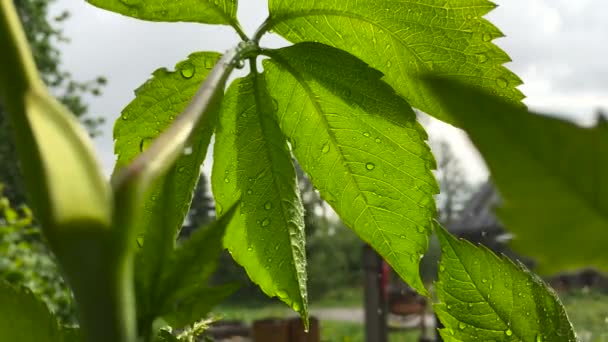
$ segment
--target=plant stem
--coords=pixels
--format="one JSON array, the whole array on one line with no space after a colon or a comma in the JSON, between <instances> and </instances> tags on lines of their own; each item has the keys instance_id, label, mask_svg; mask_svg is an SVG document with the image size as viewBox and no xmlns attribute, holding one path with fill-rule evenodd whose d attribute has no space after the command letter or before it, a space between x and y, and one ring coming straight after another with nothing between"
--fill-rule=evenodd
<instances>
[{"instance_id":1,"label":"plant stem","mask_svg":"<svg viewBox=\"0 0 608 342\"><path fill-rule=\"evenodd\" d=\"M256 44L258 44L263 35L269 30L272 24L272 22L271 17L268 17L256 31L252 39Z\"/></svg>"}]
</instances>

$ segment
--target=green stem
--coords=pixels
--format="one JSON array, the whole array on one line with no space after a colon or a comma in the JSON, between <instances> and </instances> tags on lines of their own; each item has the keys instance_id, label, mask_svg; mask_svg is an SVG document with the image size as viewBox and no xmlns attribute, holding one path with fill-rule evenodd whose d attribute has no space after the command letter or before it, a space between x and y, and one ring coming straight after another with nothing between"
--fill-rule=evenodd
<instances>
[{"instance_id":1,"label":"green stem","mask_svg":"<svg viewBox=\"0 0 608 342\"><path fill-rule=\"evenodd\" d=\"M264 34L267 33L273 23L272 22L271 17L268 17L256 31L252 39L256 44L258 44Z\"/></svg>"}]
</instances>

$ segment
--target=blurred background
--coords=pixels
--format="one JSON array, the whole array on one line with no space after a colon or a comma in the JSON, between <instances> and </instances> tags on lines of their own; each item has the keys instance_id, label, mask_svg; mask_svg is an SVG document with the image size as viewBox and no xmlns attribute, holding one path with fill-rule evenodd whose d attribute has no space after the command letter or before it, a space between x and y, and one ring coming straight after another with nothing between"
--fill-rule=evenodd
<instances>
[{"instance_id":1,"label":"blurred background","mask_svg":"<svg viewBox=\"0 0 608 342\"><path fill-rule=\"evenodd\" d=\"M133 90L146 81L156 68L170 68L194 51L212 50L222 52L234 46L238 38L231 28L180 23L151 23L128 18L98 9L81 0L15 0L42 75L56 96L78 116L95 140L100 162L106 175L110 175L114 164L112 126L121 111L134 97ZM531 109L571 120L583 125L591 124L608 104L607 22L608 3L601 0L499 0L497 9L487 17L507 35L495 42L514 59L508 66L525 81L520 88L527 97L525 102ZM365 310L381 310L389 341L417 341L423 338L434 340L432 308L369 252L354 233L344 226L302 172L298 170L305 208L309 281L308 285L312 312L320 321L321 341L364 341ZM533 268L534 261L512 252L507 246L511 236L494 215L493 208L501 202L481 159L461 131L420 113L419 118L430 134L429 142L438 160L437 176L443 193L436 197L439 209L438 220L454 233L520 260ZM59 273L52 256L44 246L35 219L28 210L6 118L0 106L0 276L12 283L26 285L43 298L65 323L75 323L73 300ZM546 278L563 300L581 341L608 341L608 281L605 275L589 269L574 273L565 273ZM293 315L288 308L262 294L226 252L213 279L218 283L238 282L242 287L215 312L237 327L261 318ZM204 166L191 210L182 232L184 236L213 219L215 211L208 181L212 160L210 156ZM239 5L239 17L247 33L251 35L267 15L266 0L244 0ZM421 265L422 277L431 289L440 253L437 242L431 240L431 246ZM279 36L270 35L262 41L267 48L287 45ZM365 305L365 290L382 299L383 305ZM370 272L380 281L366 281Z\"/></svg>"}]
</instances>

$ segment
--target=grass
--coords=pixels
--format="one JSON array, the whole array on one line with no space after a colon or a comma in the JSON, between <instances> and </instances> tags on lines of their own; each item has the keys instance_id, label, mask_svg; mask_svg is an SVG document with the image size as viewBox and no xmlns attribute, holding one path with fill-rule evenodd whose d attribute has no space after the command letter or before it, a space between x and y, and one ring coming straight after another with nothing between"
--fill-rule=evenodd
<instances>
[{"instance_id":1,"label":"grass","mask_svg":"<svg viewBox=\"0 0 608 342\"><path fill-rule=\"evenodd\" d=\"M608 342L608 294L580 291L560 296L579 338L579 342ZM273 317L283 318L297 315L286 306L278 302L275 304L259 306L255 305L247 306L226 306L220 307L215 311L228 320L238 320L250 323L258 319ZM328 342L364 342L364 325L356 323L323 320L320 324L321 330L321 341ZM362 306L362 289L350 289L329 293L327 297L310 304L312 309L329 308L356 308ZM389 342L416 342L419 336L418 331L397 331L389 333Z\"/></svg>"}]
</instances>

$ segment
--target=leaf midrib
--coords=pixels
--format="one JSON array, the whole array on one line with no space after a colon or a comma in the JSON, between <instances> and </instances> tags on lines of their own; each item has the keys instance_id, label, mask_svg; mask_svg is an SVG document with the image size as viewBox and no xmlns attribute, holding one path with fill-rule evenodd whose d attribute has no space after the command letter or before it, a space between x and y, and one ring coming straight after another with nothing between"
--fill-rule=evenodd
<instances>
[{"instance_id":1,"label":"leaf midrib","mask_svg":"<svg viewBox=\"0 0 608 342\"><path fill-rule=\"evenodd\" d=\"M259 110L256 110L256 114L264 142L265 147L265 153L266 153L271 165L273 175L277 174L276 170L274 170L274 159L270 151L270 147L274 145L266 138L267 136L264 125L262 116L264 113ZM263 108L262 104L260 100L261 99L259 79L260 75L256 72L252 73L253 77L254 96L257 108ZM280 204L282 218L282 222L286 222L290 242L292 242L292 238L289 229L289 221L287 218L290 216L284 205L283 200L279 200ZM291 252L291 256L294 262L293 264L293 275L296 275L296 280L301 290L302 286L298 271L295 266L296 258L293 252L293 248L290 247ZM281 194L282 192L280 187L276 182L276 177L273 176L273 180L272 183L275 189L276 193ZM304 309L306 309L306 304L299 289L298 291L301 302Z\"/></svg>"}]
</instances>

